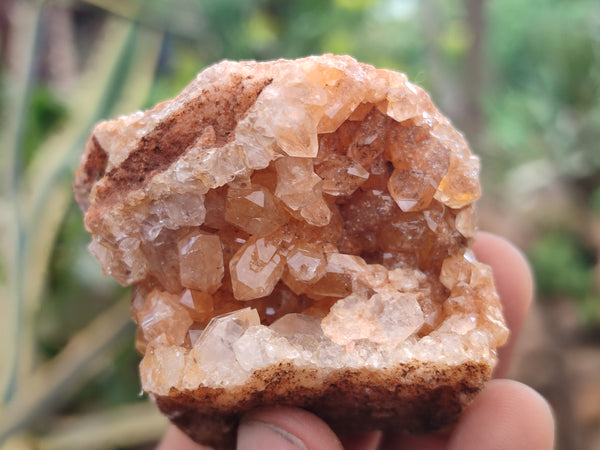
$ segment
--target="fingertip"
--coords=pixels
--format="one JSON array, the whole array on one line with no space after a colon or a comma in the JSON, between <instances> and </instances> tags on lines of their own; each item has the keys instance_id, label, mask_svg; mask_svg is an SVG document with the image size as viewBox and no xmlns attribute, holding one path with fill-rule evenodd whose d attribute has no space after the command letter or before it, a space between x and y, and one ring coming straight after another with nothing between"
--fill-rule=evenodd
<instances>
[{"instance_id":1,"label":"fingertip","mask_svg":"<svg viewBox=\"0 0 600 450\"><path fill-rule=\"evenodd\" d=\"M494 271L494 277L500 294L507 307L517 317L524 317L533 300L534 286L532 271L526 257L514 244L502 237L486 232L479 232L473 248L478 260L491 266Z\"/></svg>"},{"instance_id":2,"label":"fingertip","mask_svg":"<svg viewBox=\"0 0 600 450\"><path fill-rule=\"evenodd\" d=\"M288 407L264 407L251 412L242 418L238 432L237 450L296 450L300 449L307 450L342 450L342 446L337 436L323 421L313 414L301 409Z\"/></svg>"},{"instance_id":3,"label":"fingertip","mask_svg":"<svg viewBox=\"0 0 600 450\"><path fill-rule=\"evenodd\" d=\"M538 393L524 384L510 380L503 379L491 381L483 392L477 397L473 403L464 413L458 425L450 438L449 449L454 450L458 449L465 450L477 449L496 450L506 449L517 450L551 450L554 445L554 432L555 428L552 410L546 400Z\"/></svg>"},{"instance_id":4,"label":"fingertip","mask_svg":"<svg viewBox=\"0 0 600 450\"><path fill-rule=\"evenodd\" d=\"M495 283L503 306L504 315L511 334L506 345L499 350L500 362L496 371L496 376L502 376L507 372L511 354L534 297L534 284L532 272L527 259L520 250L507 240L499 236L485 232L479 232L472 249L480 261L491 266L493 271Z\"/></svg>"},{"instance_id":5,"label":"fingertip","mask_svg":"<svg viewBox=\"0 0 600 450\"><path fill-rule=\"evenodd\" d=\"M175 426L171 425L164 437L156 448L156 450L210 450L210 448L198 444L191 440L191 439Z\"/></svg>"},{"instance_id":6,"label":"fingertip","mask_svg":"<svg viewBox=\"0 0 600 450\"><path fill-rule=\"evenodd\" d=\"M382 448L383 436L383 431L373 431L371 432L367 432L349 435L342 438L342 443L344 450L374 450Z\"/></svg>"}]
</instances>

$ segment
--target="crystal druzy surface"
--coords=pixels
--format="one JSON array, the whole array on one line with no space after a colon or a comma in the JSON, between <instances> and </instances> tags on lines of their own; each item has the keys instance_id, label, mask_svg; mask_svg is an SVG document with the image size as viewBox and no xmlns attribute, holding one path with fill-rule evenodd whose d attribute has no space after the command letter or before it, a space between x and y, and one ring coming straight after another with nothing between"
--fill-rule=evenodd
<instances>
[{"instance_id":1,"label":"crystal druzy surface","mask_svg":"<svg viewBox=\"0 0 600 450\"><path fill-rule=\"evenodd\" d=\"M88 142L75 182L76 199L85 212L85 225L93 236L90 249L107 273L124 285L134 285L132 315L139 327L137 345L144 356L141 366L143 389L158 396L169 392L243 385L254 372L285 362L299 368L316 367L333 370L347 367L387 368L412 361L443 363L449 367L471 361L494 366L496 348L505 342L507 333L490 269L476 260L469 247L475 232L473 203L480 195L477 160L461 135L435 107L427 93L407 80L406 75L355 62L351 57L327 55L292 61L282 60L264 63L224 61L203 71L175 98L146 111L98 124Z\"/></svg>"}]
</instances>

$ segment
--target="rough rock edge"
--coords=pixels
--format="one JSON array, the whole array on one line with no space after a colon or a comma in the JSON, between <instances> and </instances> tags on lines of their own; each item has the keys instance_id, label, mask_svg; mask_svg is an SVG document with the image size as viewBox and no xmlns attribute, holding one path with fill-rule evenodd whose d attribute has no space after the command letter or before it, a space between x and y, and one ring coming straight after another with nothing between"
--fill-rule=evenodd
<instances>
[{"instance_id":1,"label":"rough rock edge","mask_svg":"<svg viewBox=\"0 0 600 450\"><path fill-rule=\"evenodd\" d=\"M473 399L491 376L493 368L489 363L466 362L455 366L438 363L415 362L379 369L337 369L325 373L319 368L299 368L289 363L282 363L256 371L245 385L218 389L201 387L192 391L179 391L173 387L167 396L151 396L163 414L196 442L219 449L235 449L236 430L242 415L259 406L292 406L304 408L316 414L324 420L340 435L379 429L397 432L425 433L447 428L454 424L463 410Z\"/></svg>"}]
</instances>

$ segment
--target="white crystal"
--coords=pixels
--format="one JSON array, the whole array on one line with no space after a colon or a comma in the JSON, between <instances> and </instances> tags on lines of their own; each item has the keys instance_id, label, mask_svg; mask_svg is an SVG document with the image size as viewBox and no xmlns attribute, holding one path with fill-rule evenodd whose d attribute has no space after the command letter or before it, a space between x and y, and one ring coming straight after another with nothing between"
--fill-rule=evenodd
<instances>
[{"instance_id":1,"label":"white crystal","mask_svg":"<svg viewBox=\"0 0 600 450\"><path fill-rule=\"evenodd\" d=\"M176 346L171 346L164 335L162 335L148 346L143 360L140 365L140 370L142 387L145 391L155 393L161 395L168 395L168 386L176 386L180 384L184 370L185 362L188 350L182 347Z\"/></svg>"},{"instance_id":2,"label":"white crystal","mask_svg":"<svg viewBox=\"0 0 600 450\"><path fill-rule=\"evenodd\" d=\"M458 335L462 335L466 334L477 327L477 317L471 316L464 314L455 314L448 317L440 326L436 331L441 332L449 333L453 333Z\"/></svg>"},{"instance_id":3,"label":"white crystal","mask_svg":"<svg viewBox=\"0 0 600 450\"><path fill-rule=\"evenodd\" d=\"M419 287L426 279L426 275L418 269L406 268L397 268L389 271L388 276L391 286L401 292L409 292L416 291Z\"/></svg>"},{"instance_id":4,"label":"white crystal","mask_svg":"<svg viewBox=\"0 0 600 450\"><path fill-rule=\"evenodd\" d=\"M322 180L314 173L312 160L307 158L281 158L274 163L277 170L277 184L275 194L280 199L291 209L295 211L321 200L321 193L315 188Z\"/></svg>"},{"instance_id":5,"label":"white crystal","mask_svg":"<svg viewBox=\"0 0 600 450\"><path fill-rule=\"evenodd\" d=\"M260 319L257 310L250 308L245 308L213 318L195 343L191 352L196 364L200 365L208 375L208 382L219 385L224 380L229 383L243 380L248 374L239 364L233 349L233 345L244 333L248 328L260 324Z\"/></svg>"},{"instance_id":6,"label":"white crystal","mask_svg":"<svg viewBox=\"0 0 600 450\"><path fill-rule=\"evenodd\" d=\"M463 336L463 340L466 351L466 356L471 359L475 360L484 361L493 357L489 347L492 340L490 334L486 331L478 329L474 329Z\"/></svg>"},{"instance_id":7,"label":"white crystal","mask_svg":"<svg viewBox=\"0 0 600 450\"><path fill-rule=\"evenodd\" d=\"M455 223L456 229L464 236L468 238L474 238L476 233L475 222L473 218L473 206L462 209L456 216Z\"/></svg>"},{"instance_id":8,"label":"white crystal","mask_svg":"<svg viewBox=\"0 0 600 450\"><path fill-rule=\"evenodd\" d=\"M378 264L368 264L359 256L336 253L330 253L327 259L327 271L337 273L349 273L353 275L353 286L357 282L374 289L382 287L388 280L388 271L382 266Z\"/></svg>"},{"instance_id":9,"label":"white crystal","mask_svg":"<svg viewBox=\"0 0 600 450\"><path fill-rule=\"evenodd\" d=\"M170 194L168 197L156 200L149 205L149 212L157 217L160 225L170 229L176 229L187 226L200 226L204 221L206 211L204 207L204 195L186 192L181 194L175 193Z\"/></svg>"},{"instance_id":10,"label":"white crystal","mask_svg":"<svg viewBox=\"0 0 600 450\"><path fill-rule=\"evenodd\" d=\"M260 318L257 311L252 308L246 308L215 317L211 320L196 342L193 348L196 356L203 360L218 362L231 352L233 344L250 326L260 325Z\"/></svg>"},{"instance_id":11,"label":"white crystal","mask_svg":"<svg viewBox=\"0 0 600 450\"><path fill-rule=\"evenodd\" d=\"M289 339L293 339L301 335L317 336L322 335L321 325L321 320L317 317L304 314L295 313L291 313L283 316L271 324L269 327L280 335Z\"/></svg>"},{"instance_id":12,"label":"white crystal","mask_svg":"<svg viewBox=\"0 0 600 450\"><path fill-rule=\"evenodd\" d=\"M414 347L415 358L422 361L435 361L441 359L442 353L442 348L441 341L436 339L429 335L420 339Z\"/></svg>"},{"instance_id":13,"label":"white crystal","mask_svg":"<svg viewBox=\"0 0 600 450\"><path fill-rule=\"evenodd\" d=\"M380 293L375 294L371 299L373 313L383 310L383 314L380 314L380 327L383 335L382 339L392 345L396 344L403 341L420 329L424 322L424 316L421 308L416 296L395 291Z\"/></svg>"},{"instance_id":14,"label":"white crystal","mask_svg":"<svg viewBox=\"0 0 600 450\"><path fill-rule=\"evenodd\" d=\"M89 251L99 260L103 268L105 274L114 277L121 285L128 285L140 281L146 276L148 269L148 265L143 253L139 245L139 241L133 238L124 238L119 244L114 245L99 236L94 236L88 247ZM124 250L131 253L124 253Z\"/></svg>"},{"instance_id":15,"label":"white crystal","mask_svg":"<svg viewBox=\"0 0 600 450\"><path fill-rule=\"evenodd\" d=\"M301 248L296 248L287 256L287 265L288 269L292 275L297 280L305 282L316 282L324 275L326 263L324 255Z\"/></svg>"},{"instance_id":16,"label":"white crystal","mask_svg":"<svg viewBox=\"0 0 600 450\"><path fill-rule=\"evenodd\" d=\"M177 242L179 255L180 275L180 279L182 286L200 291L212 293L220 287L222 279L224 275L224 267L222 249L220 240L218 236L206 233L198 232L198 234L192 234L184 237Z\"/></svg>"},{"instance_id":17,"label":"white crystal","mask_svg":"<svg viewBox=\"0 0 600 450\"><path fill-rule=\"evenodd\" d=\"M308 224L318 227L323 227L330 223L332 215L332 213L324 199L321 198L316 201L308 205L301 208L300 211L301 216L305 219Z\"/></svg>"},{"instance_id":18,"label":"white crystal","mask_svg":"<svg viewBox=\"0 0 600 450\"><path fill-rule=\"evenodd\" d=\"M378 291L368 299L353 294L335 303L327 316L323 319L322 328L325 335L339 345L347 345L355 341L364 339L377 343L395 345L403 341L417 331L424 323L423 313L415 295L403 293L389 289Z\"/></svg>"},{"instance_id":19,"label":"white crystal","mask_svg":"<svg viewBox=\"0 0 600 450\"><path fill-rule=\"evenodd\" d=\"M299 356L299 352L289 344L287 340L282 337L278 337L274 331L264 326L252 326L233 344L233 349L238 362L243 369L250 372L279 362L297 358Z\"/></svg>"},{"instance_id":20,"label":"white crystal","mask_svg":"<svg viewBox=\"0 0 600 450\"><path fill-rule=\"evenodd\" d=\"M285 259L278 253L279 245L264 238L250 240L239 249L229 263L230 272L232 279L232 287L235 298L239 300L249 300L266 296L272 292L280 278L283 272L285 265Z\"/></svg>"},{"instance_id":21,"label":"white crystal","mask_svg":"<svg viewBox=\"0 0 600 450\"><path fill-rule=\"evenodd\" d=\"M172 344L181 345L183 344L189 328L193 322L184 306L179 305L179 297L175 295L155 289L147 297L145 303L141 309L137 312L136 317L138 324L143 333L146 340L151 341L166 333Z\"/></svg>"}]
</instances>

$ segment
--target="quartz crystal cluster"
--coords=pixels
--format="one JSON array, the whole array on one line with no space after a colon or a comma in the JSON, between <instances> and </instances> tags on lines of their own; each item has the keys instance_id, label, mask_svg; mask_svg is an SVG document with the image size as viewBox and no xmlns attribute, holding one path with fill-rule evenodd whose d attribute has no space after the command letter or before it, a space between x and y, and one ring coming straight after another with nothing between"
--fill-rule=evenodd
<instances>
[{"instance_id":1,"label":"quartz crystal cluster","mask_svg":"<svg viewBox=\"0 0 600 450\"><path fill-rule=\"evenodd\" d=\"M473 203L480 195L478 160L470 151L462 135L439 113L426 93L403 74L362 64L349 57L327 55L291 61L283 60L264 63L224 61L203 71L173 100L161 103L150 110L98 124L88 142L75 181L76 199L85 213L85 225L93 236L90 249L107 273L124 285L134 285L132 315L139 327L137 345L144 356L141 365L143 389L159 398L211 389L242 387L260 372L283 364L290 372L319 368L321 375L302 378L305 389L324 380L323 376L343 370L389 370L418 362L423 367L458 367L467 363L484 365L484 379L495 363L495 351L508 337L490 269L476 260L469 247L475 232Z\"/></svg>"}]
</instances>

